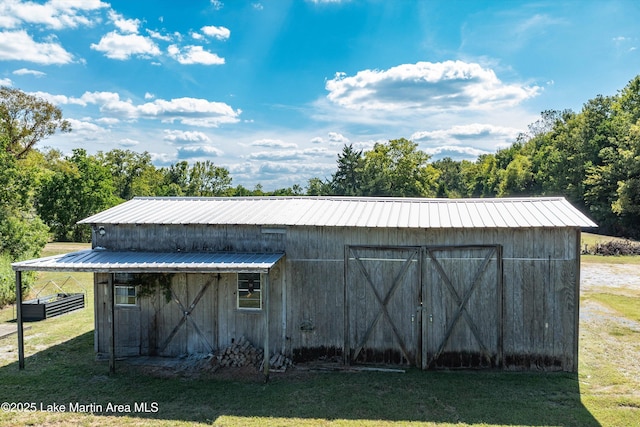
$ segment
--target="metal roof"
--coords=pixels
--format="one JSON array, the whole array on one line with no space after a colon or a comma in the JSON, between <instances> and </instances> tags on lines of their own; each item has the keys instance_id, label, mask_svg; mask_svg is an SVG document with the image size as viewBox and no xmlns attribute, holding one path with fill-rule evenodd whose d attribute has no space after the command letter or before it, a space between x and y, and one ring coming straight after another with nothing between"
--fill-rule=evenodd
<instances>
[{"instance_id":1,"label":"metal roof","mask_svg":"<svg viewBox=\"0 0 640 427\"><path fill-rule=\"evenodd\" d=\"M179 272L201 273L222 272L259 272L266 273L279 260L283 257L284 253L181 253L123 252L110 251L102 249L93 249L13 263L12 268L16 271L71 271L104 272Z\"/></svg>"},{"instance_id":2,"label":"metal roof","mask_svg":"<svg viewBox=\"0 0 640 427\"><path fill-rule=\"evenodd\" d=\"M484 228L527 227L596 227L598 226L562 197L542 198L449 199L404 198L334 197L244 197L240 198L136 198L80 221L81 224L212 224L235 225L296 226L419 228Z\"/></svg>"}]
</instances>

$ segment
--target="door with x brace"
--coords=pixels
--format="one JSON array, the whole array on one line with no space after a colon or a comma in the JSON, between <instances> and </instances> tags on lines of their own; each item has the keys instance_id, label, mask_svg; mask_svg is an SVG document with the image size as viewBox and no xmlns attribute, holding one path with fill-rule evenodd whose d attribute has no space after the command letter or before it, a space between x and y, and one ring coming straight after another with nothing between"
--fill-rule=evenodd
<instances>
[{"instance_id":1,"label":"door with x brace","mask_svg":"<svg viewBox=\"0 0 640 427\"><path fill-rule=\"evenodd\" d=\"M426 247L425 252L423 285L424 289L423 314L422 319L423 341L422 368L448 367L455 368L478 368L499 366L501 364L502 340L501 335L502 313L501 246L451 246L449 247Z\"/></svg>"},{"instance_id":2,"label":"door with x brace","mask_svg":"<svg viewBox=\"0 0 640 427\"><path fill-rule=\"evenodd\" d=\"M350 362L366 363L416 364L419 335L419 313L415 310L419 304L421 259L419 247L383 247L349 246L346 250L346 276L345 287L347 328L345 345Z\"/></svg>"},{"instance_id":3,"label":"door with x brace","mask_svg":"<svg viewBox=\"0 0 640 427\"><path fill-rule=\"evenodd\" d=\"M213 351L214 329L212 311L214 290L217 277L213 275L189 274L177 274L171 284L171 301L165 303L164 295L160 296L163 300L160 310L156 318L157 344L157 354L163 356L174 356L197 353L207 353Z\"/></svg>"}]
</instances>

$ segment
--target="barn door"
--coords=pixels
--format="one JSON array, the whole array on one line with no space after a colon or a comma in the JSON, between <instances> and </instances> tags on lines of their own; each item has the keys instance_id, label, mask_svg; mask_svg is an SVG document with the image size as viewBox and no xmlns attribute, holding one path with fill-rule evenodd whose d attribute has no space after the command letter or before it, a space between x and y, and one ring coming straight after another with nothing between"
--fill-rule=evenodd
<instances>
[{"instance_id":1,"label":"barn door","mask_svg":"<svg viewBox=\"0 0 640 427\"><path fill-rule=\"evenodd\" d=\"M424 334L422 359L424 368L435 367L493 367L501 364L502 285L501 280L501 251L499 246L454 246L452 247L427 247L425 254L425 276L423 280L425 297L422 321Z\"/></svg>"},{"instance_id":2,"label":"barn door","mask_svg":"<svg viewBox=\"0 0 640 427\"><path fill-rule=\"evenodd\" d=\"M209 297L211 286L215 279L213 275L206 280L196 280L195 277L201 278L205 275L190 275L182 274L175 277L171 284L171 301L163 305L160 315L157 320L158 342L157 353L163 356L175 356L185 354L213 352L212 339L213 334L211 318L216 315L210 311ZM192 276L191 282L188 276Z\"/></svg>"},{"instance_id":3,"label":"barn door","mask_svg":"<svg viewBox=\"0 0 640 427\"><path fill-rule=\"evenodd\" d=\"M345 311L346 324L345 335L345 354L349 362L374 363L415 364L418 351L419 329L418 315L421 263L420 248L408 247L380 247L348 246L346 250Z\"/></svg>"}]
</instances>

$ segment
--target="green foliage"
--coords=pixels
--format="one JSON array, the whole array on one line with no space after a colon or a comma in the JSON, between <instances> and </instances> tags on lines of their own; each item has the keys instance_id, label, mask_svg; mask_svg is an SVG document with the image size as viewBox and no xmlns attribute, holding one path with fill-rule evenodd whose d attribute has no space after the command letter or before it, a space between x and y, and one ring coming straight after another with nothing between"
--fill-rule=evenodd
<instances>
[{"instance_id":1,"label":"green foliage","mask_svg":"<svg viewBox=\"0 0 640 427\"><path fill-rule=\"evenodd\" d=\"M16 297L15 291L16 289L16 275L11 267L11 263L14 261L9 254L0 252L0 308L15 303ZM36 276L35 272L23 272L22 277L22 292L26 297L29 287L35 282Z\"/></svg>"},{"instance_id":2,"label":"green foliage","mask_svg":"<svg viewBox=\"0 0 640 427\"><path fill-rule=\"evenodd\" d=\"M17 159L24 158L35 145L39 141L52 135L58 130L65 132L71 131L70 123L62 118L62 111L50 103L38 97L24 93L18 89L0 86L0 134L6 138L5 150Z\"/></svg>"},{"instance_id":3,"label":"green foliage","mask_svg":"<svg viewBox=\"0 0 640 427\"><path fill-rule=\"evenodd\" d=\"M90 230L75 223L89 216L117 204L120 199L114 195L115 189L110 170L104 166L93 156L88 156L84 149L75 149L72 156L59 161L52 165L52 171L44 180L37 196L38 206L38 213L43 220L52 230L56 239L62 241L90 241Z\"/></svg>"},{"instance_id":4,"label":"green foliage","mask_svg":"<svg viewBox=\"0 0 640 427\"><path fill-rule=\"evenodd\" d=\"M352 196L385 196L408 197L427 197L435 195L436 189L436 180L439 174L438 170L428 163L430 156L419 149L417 143L402 138L383 143L376 143L372 150L364 152L354 150L352 145L344 146L342 153L338 155L338 169L329 182L325 183L318 179L314 179L309 182L308 194L328 194Z\"/></svg>"},{"instance_id":5,"label":"green foliage","mask_svg":"<svg viewBox=\"0 0 640 427\"><path fill-rule=\"evenodd\" d=\"M418 144L402 138L390 141L386 144L376 143L372 149L364 154L363 181L364 195L375 196L422 197L435 196L435 182L437 178L437 170L427 163L430 156L417 148Z\"/></svg>"},{"instance_id":6,"label":"green foliage","mask_svg":"<svg viewBox=\"0 0 640 427\"><path fill-rule=\"evenodd\" d=\"M183 196L196 197L227 196L232 194L233 190L231 186L232 181L228 169L217 166L212 162L208 160L204 162L196 162L190 166L188 162L184 161L179 162L161 170L162 177L162 184L159 189L157 195L166 196Z\"/></svg>"},{"instance_id":7,"label":"green foliage","mask_svg":"<svg viewBox=\"0 0 640 427\"><path fill-rule=\"evenodd\" d=\"M108 168L113 178L113 183L116 189L115 194L118 198L125 200L129 200L137 196L152 196L156 194L158 190L158 183L162 181L163 176L160 170L156 169L152 163L151 156L148 152L138 153L128 150L115 149L105 153L99 152L96 157L99 163Z\"/></svg>"},{"instance_id":8,"label":"green foliage","mask_svg":"<svg viewBox=\"0 0 640 427\"><path fill-rule=\"evenodd\" d=\"M158 291L164 295L166 304L172 301L173 295L171 286L174 274L170 273L140 273L138 274L134 274L132 283L131 284L139 287L138 296L141 297L147 297L155 295Z\"/></svg>"},{"instance_id":9,"label":"green foliage","mask_svg":"<svg viewBox=\"0 0 640 427\"><path fill-rule=\"evenodd\" d=\"M316 192L328 191L333 194L339 195L354 196L361 195L364 183L363 169L364 165L363 150L358 151L354 150L352 144L344 146L342 153L338 155L337 163L338 167L329 184L327 189L322 187L322 183L318 182L314 182Z\"/></svg>"}]
</instances>

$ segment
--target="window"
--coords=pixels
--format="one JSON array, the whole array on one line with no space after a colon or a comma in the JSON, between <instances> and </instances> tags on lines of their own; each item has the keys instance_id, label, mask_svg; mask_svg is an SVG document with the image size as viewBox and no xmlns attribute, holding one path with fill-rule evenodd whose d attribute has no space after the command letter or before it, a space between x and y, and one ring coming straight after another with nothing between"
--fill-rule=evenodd
<instances>
[{"instance_id":1,"label":"window","mask_svg":"<svg viewBox=\"0 0 640 427\"><path fill-rule=\"evenodd\" d=\"M240 309L249 309L260 310L262 307L261 282L261 275L258 273L238 273L237 290L237 307Z\"/></svg>"},{"instance_id":2,"label":"window","mask_svg":"<svg viewBox=\"0 0 640 427\"><path fill-rule=\"evenodd\" d=\"M137 305L136 296L136 286L127 286L115 285L115 305Z\"/></svg>"},{"instance_id":3,"label":"window","mask_svg":"<svg viewBox=\"0 0 640 427\"><path fill-rule=\"evenodd\" d=\"M134 278L134 274L122 273L118 273L114 275L115 305L137 305L137 295L136 286L132 285Z\"/></svg>"}]
</instances>

